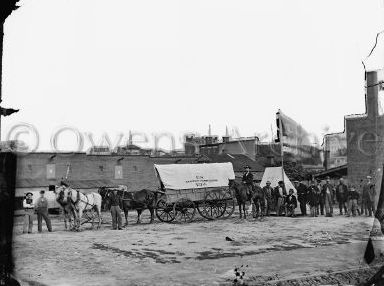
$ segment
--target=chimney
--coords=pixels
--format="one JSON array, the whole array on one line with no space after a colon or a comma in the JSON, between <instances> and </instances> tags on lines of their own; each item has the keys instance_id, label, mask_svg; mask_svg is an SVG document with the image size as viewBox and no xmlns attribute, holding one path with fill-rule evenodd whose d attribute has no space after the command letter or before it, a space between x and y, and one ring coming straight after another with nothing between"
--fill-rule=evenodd
<instances>
[{"instance_id":1,"label":"chimney","mask_svg":"<svg viewBox=\"0 0 384 286\"><path fill-rule=\"evenodd\" d=\"M368 71L366 75L366 111L368 118L376 118L378 115L379 106L378 105L378 95L380 87L379 81L383 82L381 78L380 80L378 76L378 71Z\"/></svg>"}]
</instances>

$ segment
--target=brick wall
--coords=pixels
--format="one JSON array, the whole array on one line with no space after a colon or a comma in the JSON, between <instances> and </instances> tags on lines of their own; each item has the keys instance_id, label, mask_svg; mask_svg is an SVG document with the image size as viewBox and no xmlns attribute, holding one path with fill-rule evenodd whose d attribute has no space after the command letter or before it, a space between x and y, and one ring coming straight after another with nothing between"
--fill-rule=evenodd
<instances>
[{"instance_id":1,"label":"brick wall","mask_svg":"<svg viewBox=\"0 0 384 286\"><path fill-rule=\"evenodd\" d=\"M156 189L159 185L154 170L154 164L162 164L183 163L191 163L195 160L191 158L165 157L133 156L117 156L87 155L84 153L60 154L48 153L32 153L18 156L17 175L17 181L28 179L42 181L45 186L58 184L62 178L66 176L68 163L70 167L69 179L74 181L87 180L109 180L117 185L127 185L129 190L135 190L145 188ZM47 179L47 165L55 164L55 179ZM123 179L115 179L115 166L120 165L123 171Z\"/></svg>"},{"instance_id":2,"label":"brick wall","mask_svg":"<svg viewBox=\"0 0 384 286\"><path fill-rule=\"evenodd\" d=\"M350 183L359 186L361 181L365 179L367 175L371 175L376 183L376 188L377 194L379 194L383 164L384 152L383 144L384 142L384 116L379 114L379 107L378 98L380 86L375 84L382 80L382 71L373 71L367 73L366 86L367 84L366 101L366 114L362 115L356 115L346 116L345 121L347 139L348 177Z\"/></svg>"}]
</instances>

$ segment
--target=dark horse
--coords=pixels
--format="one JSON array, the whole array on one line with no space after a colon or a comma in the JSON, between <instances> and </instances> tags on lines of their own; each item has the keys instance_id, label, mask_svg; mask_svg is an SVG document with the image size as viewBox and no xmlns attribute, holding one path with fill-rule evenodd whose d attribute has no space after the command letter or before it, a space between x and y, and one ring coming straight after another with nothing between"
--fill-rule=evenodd
<instances>
[{"instance_id":1,"label":"dark horse","mask_svg":"<svg viewBox=\"0 0 384 286\"><path fill-rule=\"evenodd\" d=\"M237 203L238 203L240 215L240 217L241 219L243 214L244 216L244 218L246 218L246 214L245 207L246 202L251 200L251 194L248 193L248 187L244 184L235 182L234 180L230 180L229 184L229 188L234 190L235 195Z\"/></svg>"},{"instance_id":2,"label":"dark horse","mask_svg":"<svg viewBox=\"0 0 384 286\"><path fill-rule=\"evenodd\" d=\"M65 225L65 229L68 229L68 223L69 225L69 229L73 229L74 225L72 218L75 218L75 215L74 210L72 205L69 201L65 202L64 201L64 190L56 191L56 188L54 191L56 195L56 200L59 204L63 210L64 220Z\"/></svg>"},{"instance_id":3,"label":"dark horse","mask_svg":"<svg viewBox=\"0 0 384 286\"><path fill-rule=\"evenodd\" d=\"M136 210L138 215L137 222L138 224L142 223L140 218L143 210L148 209L151 215L150 223L154 222L154 211L156 207L157 197L157 192L152 191L147 189L143 189L136 192L123 192L122 201L122 206L125 216L125 226L128 225L128 210Z\"/></svg>"},{"instance_id":4,"label":"dark horse","mask_svg":"<svg viewBox=\"0 0 384 286\"><path fill-rule=\"evenodd\" d=\"M118 189L117 195L121 197L121 202L120 208L124 211L125 219L125 226L128 225L128 210L136 210L138 215L137 223L141 223L141 215L143 210L148 209L151 214L151 218L150 223L152 223L154 219L154 211L156 207L157 197L157 192L152 191L147 189L143 189L139 191L135 192L130 192ZM113 192L114 188L100 188L98 193L102 196L103 200L102 206L104 207L104 211L110 209L110 202L109 195Z\"/></svg>"},{"instance_id":5,"label":"dark horse","mask_svg":"<svg viewBox=\"0 0 384 286\"><path fill-rule=\"evenodd\" d=\"M256 209L256 213L253 213L253 217L256 218L260 216L261 218L264 216L265 208L265 196L263 190L260 186L256 185L253 185L252 192L252 196L251 200L252 200L254 204Z\"/></svg>"}]
</instances>

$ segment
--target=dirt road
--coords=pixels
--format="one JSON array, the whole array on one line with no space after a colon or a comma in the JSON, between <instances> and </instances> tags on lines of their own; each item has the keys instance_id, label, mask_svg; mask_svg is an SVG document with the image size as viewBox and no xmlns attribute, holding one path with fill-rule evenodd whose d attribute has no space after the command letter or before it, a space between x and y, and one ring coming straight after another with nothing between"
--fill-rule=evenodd
<instances>
[{"instance_id":1,"label":"dirt road","mask_svg":"<svg viewBox=\"0 0 384 286\"><path fill-rule=\"evenodd\" d=\"M77 232L65 231L61 217L53 220L54 232L38 234L35 226L33 235L21 235L22 226L19 222L15 228L14 250L16 276L23 281L23 285L40 285L35 282L47 285L103 285L207 285L230 284L234 277L233 268L243 266L241 270L245 272L245 281L249 284L264 284L279 280L318 275L364 267L363 256L368 235L374 219L365 217L346 218L341 216L312 218L308 217L300 218L271 217L261 221L253 219L239 220L236 213L229 219L212 221L200 220L186 224L170 224L160 223L135 225L133 213L131 217L132 224L123 230L110 230L110 215L105 212L102 229ZM382 240L376 240L375 246L384 249Z\"/></svg>"}]
</instances>

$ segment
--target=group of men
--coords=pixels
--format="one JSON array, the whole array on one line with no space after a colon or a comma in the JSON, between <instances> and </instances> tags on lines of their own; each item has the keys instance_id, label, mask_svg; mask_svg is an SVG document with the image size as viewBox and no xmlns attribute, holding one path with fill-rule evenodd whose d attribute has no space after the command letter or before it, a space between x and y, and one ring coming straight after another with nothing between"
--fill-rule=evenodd
<instances>
[{"instance_id":1,"label":"group of men","mask_svg":"<svg viewBox=\"0 0 384 286\"><path fill-rule=\"evenodd\" d=\"M375 211L374 205L375 193L375 186L372 182L372 178L367 176L366 181L359 191L353 184L349 186L344 182L344 178L340 177L337 185L331 184L330 177L326 177L326 181L323 185L320 180L312 180L308 186L303 182L296 180L294 184L297 191L297 200L293 188L287 192L286 187L283 181L279 181L275 188L271 187L271 182L267 181L265 186L262 187L263 194L265 199L265 204L261 207L264 214L269 217L271 210L275 209L277 215L295 216L295 209L299 203L301 214L307 216L307 204L309 207L311 216L315 217L322 215L329 217L333 217L333 205L338 204L339 208L339 214L343 216L343 211L346 216L367 215L372 216ZM243 183L251 190L253 186L253 177L249 166L245 166L245 172L242 179ZM258 207L253 206L253 210L258 209Z\"/></svg>"},{"instance_id":2,"label":"group of men","mask_svg":"<svg viewBox=\"0 0 384 286\"><path fill-rule=\"evenodd\" d=\"M310 208L310 215L315 217L320 215L324 215L329 217L333 216L333 205L337 202L339 209L339 215L343 215L343 211L346 216L366 215L371 216L375 211L374 202L376 193L375 190L375 186L372 182L372 177L366 176L366 182L361 186L361 190L358 190L355 185L348 186L341 176L337 185L332 185L329 177L326 178L326 182L322 185L320 180L312 180L308 187L304 184L297 181L294 183L297 190L298 199L302 215L307 215L306 206L308 204Z\"/></svg>"},{"instance_id":3,"label":"group of men","mask_svg":"<svg viewBox=\"0 0 384 286\"><path fill-rule=\"evenodd\" d=\"M285 185L283 181L279 181L277 186L274 188L271 187L271 182L267 181L265 186L262 189L264 200L261 204L260 208L263 215L269 216L271 211L271 210L275 209L278 216L284 215L294 217L295 213L294 211L297 206L297 200L293 189L289 189L289 192L287 192ZM247 165L245 168L245 172L243 175L242 181L248 188L250 194L252 191L254 182L253 181L253 176L250 171L251 167ZM253 206L252 205L254 216L257 216L258 211L260 206Z\"/></svg>"},{"instance_id":4,"label":"group of men","mask_svg":"<svg viewBox=\"0 0 384 286\"><path fill-rule=\"evenodd\" d=\"M38 232L42 232L42 220L44 219L47 226L49 232L53 232L52 231L51 221L48 214L48 202L44 195L46 191L42 190L40 192L40 196L34 204L33 195L30 191L25 196L23 202L24 214L25 212L24 218L23 233L32 233L33 223L33 219L35 212L37 213L38 227Z\"/></svg>"}]
</instances>

